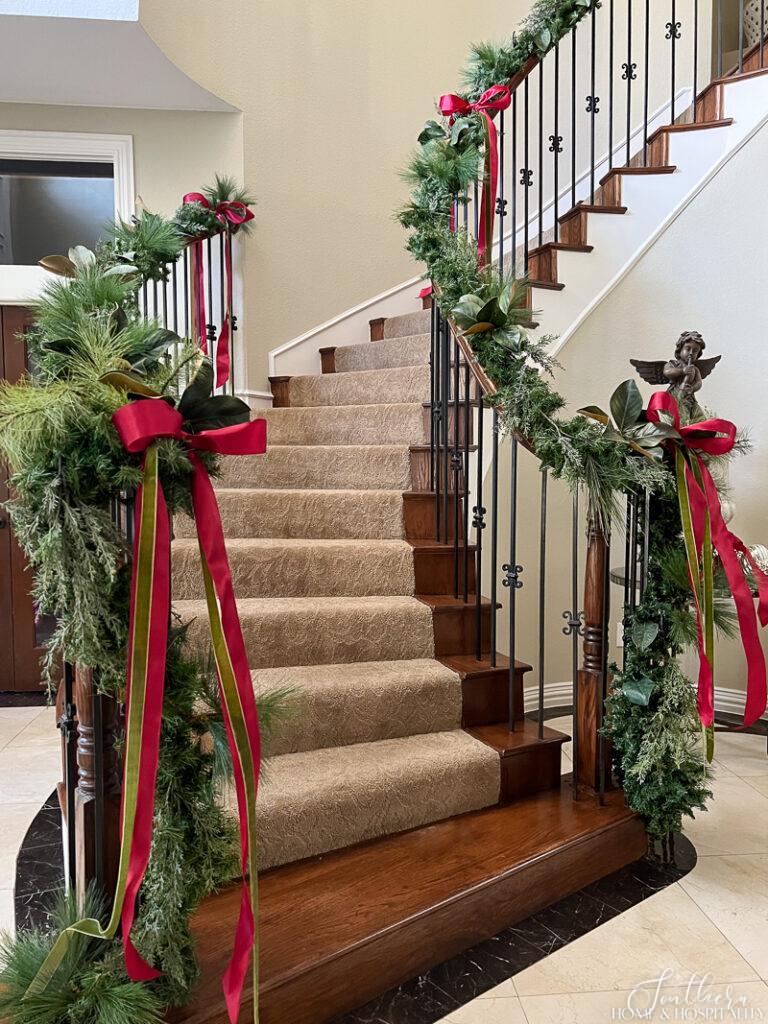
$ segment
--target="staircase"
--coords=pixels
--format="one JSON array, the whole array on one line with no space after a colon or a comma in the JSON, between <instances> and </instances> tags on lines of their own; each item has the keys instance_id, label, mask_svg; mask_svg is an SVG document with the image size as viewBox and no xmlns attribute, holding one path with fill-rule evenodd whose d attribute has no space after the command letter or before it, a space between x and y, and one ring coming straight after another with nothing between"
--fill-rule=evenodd
<instances>
[{"instance_id":1,"label":"staircase","mask_svg":"<svg viewBox=\"0 0 768 1024\"><path fill-rule=\"evenodd\" d=\"M256 693L287 687L293 691L291 718L272 737L265 754L271 759L258 803L261 865L266 869L487 807L537 789L560 785L560 745L568 738L548 730L544 741L522 732L514 755L534 755L529 777L501 787L501 752L489 729L505 719L508 663L474 662L474 626L465 604L452 598L453 548L429 535L435 497L412 486L429 441L430 313L389 319L383 340L336 349L333 372L280 381L282 406L264 412L270 445L265 457L225 459L218 493L241 620ZM177 611L188 624L190 642L204 652L208 641L203 586L193 523L180 517L173 546L173 588ZM518 664L519 691L526 665Z\"/></svg>"},{"instance_id":2,"label":"staircase","mask_svg":"<svg viewBox=\"0 0 768 1024\"><path fill-rule=\"evenodd\" d=\"M429 490L431 313L427 311L389 319L373 331L379 339L322 352L324 374L274 380L275 408L265 411L270 446L265 457L224 460L217 491L255 690L291 687L295 712L269 740L267 768L257 804L261 866L261 1019L267 1024L317 1024L362 1002L643 853L645 833L618 793L609 793L603 808L590 800L574 802L568 777L561 778L561 747L569 737L524 718L523 679L529 665L514 663L515 731L507 729L509 660L489 657L490 601L480 602L480 658L477 654L474 545L466 553L468 602L454 595L455 564L464 565L463 526L438 540L435 493ZM206 901L194 922L204 974L194 1004L172 1019L198 1023L225 1020L219 985L239 896L237 886ZM179 516L172 550L175 609L189 625L189 640L204 653L208 643L202 583L192 524ZM463 520L464 495L450 493L450 508Z\"/></svg>"}]
</instances>

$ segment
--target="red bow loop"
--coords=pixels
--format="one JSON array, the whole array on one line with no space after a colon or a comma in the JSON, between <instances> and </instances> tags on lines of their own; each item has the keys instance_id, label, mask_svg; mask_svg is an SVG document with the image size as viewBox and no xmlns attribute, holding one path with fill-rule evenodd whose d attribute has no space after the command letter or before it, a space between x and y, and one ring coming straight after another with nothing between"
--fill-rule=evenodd
<instances>
[{"instance_id":1,"label":"red bow loop","mask_svg":"<svg viewBox=\"0 0 768 1024\"><path fill-rule=\"evenodd\" d=\"M157 438L170 437L182 441L190 448L222 455L237 455L262 454L266 449L266 419L258 419L193 434L182 430L182 415L162 399L149 398L129 403L121 408L114 414L113 421L124 447L132 453L144 452Z\"/></svg>"}]
</instances>

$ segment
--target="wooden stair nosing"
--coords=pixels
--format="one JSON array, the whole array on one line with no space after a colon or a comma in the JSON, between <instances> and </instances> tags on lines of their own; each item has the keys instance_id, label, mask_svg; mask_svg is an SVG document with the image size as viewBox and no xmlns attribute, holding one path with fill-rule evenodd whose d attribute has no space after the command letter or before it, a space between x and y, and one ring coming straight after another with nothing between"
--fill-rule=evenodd
<instances>
[{"instance_id":1,"label":"wooden stair nosing","mask_svg":"<svg viewBox=\"0 0 768 1024\"><path fill-rule=\"evenodd\" d=\"M592 800L574 800L567 778L556 789L505 806L479 811L265 872L260 878L261 1017L263 1024L320 1024L336 1014L350 1011L382 992L422 972L642 856L648 843L640 819L629 811L620 792L609 792L602 807ZM227 1024L219 980L230 955L231 935L242 895L238 884L205 899L192 924L202 974L191 1005L169 1015L176 1024ZM247 979L243 1010L252 1011L252 993Z\"/></svg>"},{"instance_id":2,"label":"wooden stair nosing","mask_svg":"<svg viewBox=\"0 0 768 1024\"><path fill-rule=\"evenodd\" d=\"M558 731L544 726L543 737L538 736L538 723L525 718L522 728L509 732L507 722L490 724L467 729L470 735L497 751L504 758L518 756L531 747L551 745L561 746L572 738Z\"/></svg>"},{"instance_id":3,"label":"wooden stair nosing","mask_svg":"<svg viewBox=\"0 0 768 1024\"><path fill-rule=\"evenodd\" d=\"M677 124L664 125L655 130L648 139L648 145L652 144L660 137L664 134L671 133L682 133L700 130L709 130L729 126L733 124L733 118L729 117L711 121L702 121Z\"/></svg>"},{"instance_id":4,"label":"wooden stair nosing","mask_svg":"<svg viewBox=\"0 0 768 1024\"><path fill-rule=\"evenodd\" d=\"M529 258L534 257L547 252L562 252L592 253L594 246L587 244L573 244L562 242L548 242L529 250Z\"/></svg>"},{"instance_id":5,"label":"wooden stair nosing","mask_svg":"<svg viewBox=\"0 0 768 1024\"><path fill-rule=\"evenodd\" d=\"M673 173L677 170L676 165L662 165L664 166L646 167L640 166L614 167L601 178L599 182L601 186L607 184L614 176L637 175L668 174Z\"/></svg>"},{"instance_id":6,"label":"wooden stair nosing","mask_svg":"<svg viewBox=\"0 0 768 1024\"><path fill-rule=\"evenodd\" d=\"M627 212L627 207L620 205L604 205L594 204L578 203L557 219L560 224L580 214L587 214L591 213L600 214L623 215Z\"/></svg>"},{"instance_id":7,"label":"wooden stair nosing","mask_svg":"<svg viewBox=\"0 0 768 1024\"><path fill-rule=\"evenodd\" d=\"M565 289L565 284L558 282L553 282L541 280L535 280L529 279L527 282L529 289L537 288L547 290L554 290L559 291Z\"/></svg>"}]
</instances>

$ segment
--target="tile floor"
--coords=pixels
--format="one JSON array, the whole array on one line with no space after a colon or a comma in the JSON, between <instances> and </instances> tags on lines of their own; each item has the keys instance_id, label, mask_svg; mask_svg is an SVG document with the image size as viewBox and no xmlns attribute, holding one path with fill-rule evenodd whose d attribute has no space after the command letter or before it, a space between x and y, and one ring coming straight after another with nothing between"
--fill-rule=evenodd
<instances>
[{"instance_id":1,"label":"tile floor","mask_svg":"<svg viewBox=\"0 0 768 1024\"><path fill-rule=\"evenodd\" d=\"M698 865L685 877L571 942L443 1018L443 1024L599 1024L616 1021L768 1021L768 765L765 738L751 735L718 735L711 809L685 827L698 853ZM27 828L60 777L60 748L52 708L0 708L0 805L3 811L0 833L0 929L13 927L13 888L16 855ZM549 720L548 725L569 732L569 718ZM570 770L567 744L564 771Z\"/></svg>"},{"instance_id":2,"label":"tile floor","mask_svg":"<svg viewBox=\"0 0 768 1024\"><path fill-rule=\"evenodd\" d=\"M14 905L13 892L17 855L23 839L32 821L61 778L61 759L59 734L55 726L55 713L53 708L39 707L0 707L0 806L1 810L0 835L0 930L12 930L14 926Z\"/></svg>"},{"instance_id":3,"label":"tile floor","mask_svg":"<svg viewBox=\"0 0 768 1024\"><path fill-rule=\"evenodd\" d=\"M616 1021L768 1021L768 760L765 736L717 735L711 808L684 828L699 854L695 868L679 881L558 950L445 1017L442 1024L605 1024ZM570 718L547 721L549 727L570 731Z\"/></svg>"}]
</instances>

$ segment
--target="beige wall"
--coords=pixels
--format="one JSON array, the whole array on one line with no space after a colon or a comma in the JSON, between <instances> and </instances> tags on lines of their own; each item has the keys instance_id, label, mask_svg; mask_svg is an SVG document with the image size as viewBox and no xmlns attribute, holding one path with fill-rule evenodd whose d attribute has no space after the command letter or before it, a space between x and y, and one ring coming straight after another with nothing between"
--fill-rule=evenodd
<instances>
[{"instance_id":1,"label":"beige wall","mask_svg":"<svg viewBox=\"0 0 768 1024\"><path fill-rule=\"evenodd\" d=\"M125 134L133 136L136 191L147 207L168 215L177 207L183 194L211 181L217 171L243 177L241 115L226 113L142 110L89 107L43 106L31 104L0 104L0 129Z\"/></svg>"},{"instance_id":2,"label":"beige wall","mask_svg":"<svg viewBox=\"0 0 768 1024\"><path fill-rule=\"evenodd\" d=\"M249 244L247 288L249 387L264 388L269 350L356 304L418 273L403 248L405 235L392 216L408 192L399 175L434 98L460 85L460 72L470 40L504 37L529 7L527 0L493 0L373 3L368 0L264 0L256 4L245 0L144 0L141 6L142 23L168 56L201 84L243 110L245 180L258 197L256 232Z\"/></svg>"}]
</instances>

